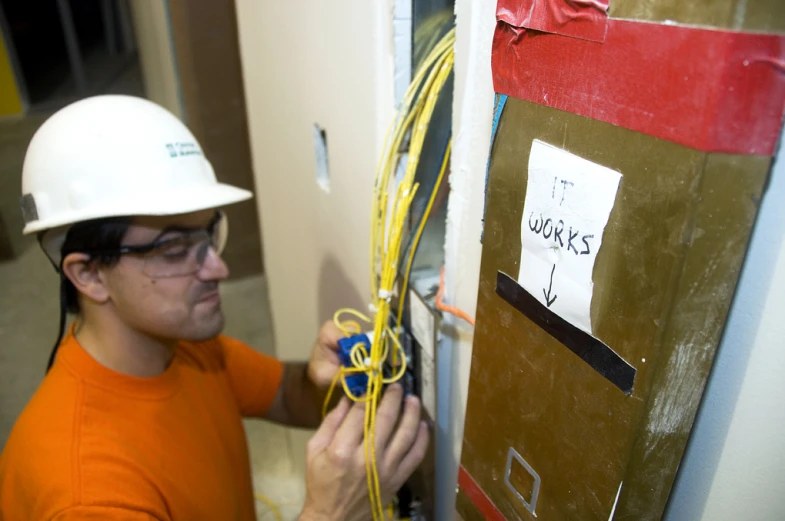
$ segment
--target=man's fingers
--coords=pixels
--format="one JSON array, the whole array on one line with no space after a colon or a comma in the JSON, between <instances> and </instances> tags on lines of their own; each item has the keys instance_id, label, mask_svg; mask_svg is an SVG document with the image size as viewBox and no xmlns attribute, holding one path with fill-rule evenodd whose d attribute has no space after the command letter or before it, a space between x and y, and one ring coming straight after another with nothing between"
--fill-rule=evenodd
<instances>
[{"instance_id":1,"label":"man's fingers","mask_svg":"<svg viewBox=\"0 0 785 521\"><path fill-rule=\"evenodd\" d=\"M343 397L335 408L329 413L325 417L319 428L308 443L308 447L309 451L319 452L323 450L331 443L338 429L347 415L350 409L350 402L348 398Z\"/></svg>"},{"instance_id":2,"label":"man's fingers","mask_svg":"<svg viewBox=\"0 0 785 521\"><path fill-rule=\"evenodd\" d=\"M425 422L421 421L418 427L415 442L401 460L394 472L391 482L397 489L408 479L422 462L427 452L429 441L429 430Z\"/></svg>"},{"instance_id":3,"label":"man's fingers","mask_svg":"<svg viewBox=\"0 0 785 521\"><path fill-rule=\"evenodd\" d=\"M343 333L333 321L328 321L323 324L320 330L318 342L337 351L337 342L344 337Z\"/></svg>"},{"instance_id":4,"label":"man's fingers","mask_svg":"<svg viewBox=\"0 0 785 521\"><path fill-rule=\"evenodd\" d=\"M398 419L403 390L399 384L393 384L385 392L376 410L375 431L376 444L380 451L385 446ZM335 436L333 446L341 452L353 451L362 443L365 424L365 409L368 404L358 402L352 408L347 415Z\"/></svg>"},{"instance_id":5,"label":"man's fingers","mask_svg":"<svg viewBox=\"0 0 785 521\"><path fill-rule=\"evenodd\" d=\"M420 400L414 396L409 396L406 400L402 417L396 430L388 444L385 454L385 464L390 468L395 468L409 451L417 438L421 415Z\"/></svg>"},{"instance_id":6,"label":"man's fingers","mask_svg":"<svg viewBox=\"0 0 785 521\"><path fill-rule=\"evenodd\" d=\"M337 431L331 444L334 449L344 455L354 451L361 445L364 433L365 413L366 403L362 402L356 402L352 406Z\"/></svg>"},{"instance_id":7,"label":"man's fingers","mask_svg":"<svg viewBox=\"0 0 785 521\"><path fill-rule=\"evenodd\" d=\"M376 450L381 452L387 444L394 429L400 415L403 393L403 389L400 384L394 383L387 388L377 408L375 426L375 438Z\"/></svg>"}]
</instances>

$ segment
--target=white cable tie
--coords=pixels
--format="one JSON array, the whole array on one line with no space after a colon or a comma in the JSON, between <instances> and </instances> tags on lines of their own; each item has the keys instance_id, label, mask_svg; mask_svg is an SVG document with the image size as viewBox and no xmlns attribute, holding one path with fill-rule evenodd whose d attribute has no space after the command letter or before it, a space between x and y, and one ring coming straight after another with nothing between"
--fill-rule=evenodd
<instances>
[{"instance_id":1,"label":"white cable tie","mask_svg":"<svg viewBox=\"0 0 785 521\"><path fill-rule=\"evenodd\" d=\"M391 295L390 291L384 289L380 289L378 293L379 300L380 299L389 301L391 297Z\"/></svg>"},{"instance_id":2,"label":"white cable tie","mask_svg":"<svg viewBox=\"0 0 785 521\"><path fill-rule=\"evenodd\" d=\"M364 360L364 364L366 367L370 367L371 363L371 361L370 357L366 357Z\"/></svg>"},{"instance_id":3,"label":"white cable tie","mask_svg":"<svg viewBox=\"0 0 785 521\"><path fill-rule=\"evenodd\" d=\"M378 312L378 308L372 303L369 303L368 308L371 313L375 313Z\"/></svg>"}]
</instances>

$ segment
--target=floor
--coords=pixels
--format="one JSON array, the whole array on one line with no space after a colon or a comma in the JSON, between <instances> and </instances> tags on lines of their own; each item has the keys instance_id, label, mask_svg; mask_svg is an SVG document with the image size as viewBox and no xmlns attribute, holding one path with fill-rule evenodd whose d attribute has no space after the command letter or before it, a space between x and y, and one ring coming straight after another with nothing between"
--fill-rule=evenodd
<instances>
[{"instance_id":1,"label":"floor","mask_svg":"<svg viewBox=\"0 0 785 521\"><path fill-rule=\"evenodd\" d=\"M25 149L32 134L45 118L46 113L35 113L25 119L0 119L0 215L9 233L14 235L15 258L0 262L0 385L0 448L4 445L15 420L43 378L46 361L55 338L58 318L58 281L54 270L32 240L22 238L20 232L22 221L18 214L21 167ZM278 505L284 520L296 520L304 498L304 480L301 472L294 468L289 431L283 427L256 420L246 422L255 491ZM269 354L274 353L272 328L265 279L261 276L229 281L221 287L227 321L225 332ZM268 521L276 519L269 507L259 500L257 506L258 519ZM138 80L132 72L119 78L134 86ZM115 85L112 92L123 92L122 88Z\"/></svg>"}]
</instances>

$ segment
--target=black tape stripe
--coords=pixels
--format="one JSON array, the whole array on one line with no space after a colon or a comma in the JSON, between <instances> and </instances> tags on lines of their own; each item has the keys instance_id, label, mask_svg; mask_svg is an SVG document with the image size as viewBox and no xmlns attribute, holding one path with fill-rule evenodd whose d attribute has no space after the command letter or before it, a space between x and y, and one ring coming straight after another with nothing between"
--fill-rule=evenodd
<instances>
[{"instance_id":1,"label":"black tape stripe","mask_svg":"<svg viewBox=\"0 0 785 521\"><path fill-rule=\"evenodd\" d=\"M499 270L497 276L496 293L502 298L554 338L564 345L600 374L612 383L628 396L632 391L636 370L603 342L571 324L550 310L524 289L513 279Z\"/></svg>"}]
</instances>

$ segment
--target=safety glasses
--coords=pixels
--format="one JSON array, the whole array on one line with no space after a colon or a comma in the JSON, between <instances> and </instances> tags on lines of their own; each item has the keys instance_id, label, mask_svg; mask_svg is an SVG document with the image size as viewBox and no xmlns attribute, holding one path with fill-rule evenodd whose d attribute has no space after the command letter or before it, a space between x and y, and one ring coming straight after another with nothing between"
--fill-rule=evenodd
<instances>
[{"instance_id":1,"label":"safety glasses","mask_svg":"<svg viewBox=\"0 0 785 521\"><path fill-rule=\"evenodd\" d=\"M192 275L201 269L211 248L220 256L225 246L228 234L228 222L224 212L217 212L206 228L173 232L165 232L163 237L151 243L143 245L124 245L112 250L88 251L91 256L110 255L134 255L139 256L144 260L142 272L152 278L168 278Z\"/></svg>"}]
</instances>

